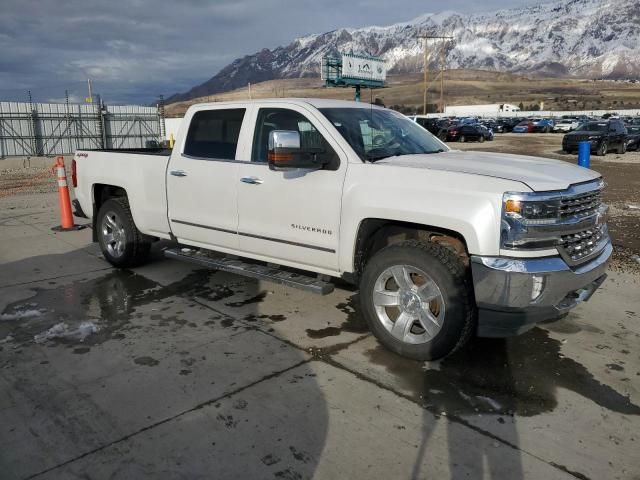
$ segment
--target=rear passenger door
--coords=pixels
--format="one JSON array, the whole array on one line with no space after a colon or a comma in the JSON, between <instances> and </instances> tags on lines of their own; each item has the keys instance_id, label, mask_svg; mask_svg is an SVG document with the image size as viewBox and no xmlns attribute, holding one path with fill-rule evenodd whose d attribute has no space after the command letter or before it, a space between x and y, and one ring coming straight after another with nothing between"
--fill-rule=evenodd
<instances>
[{"instance_id":1,"label":"rear passenger door","mask_svg":"<svg viewBox=\"0 0 640 480\"><path fill-rule=\"evenodd\" d=\"M167 194L169 218L172 231L179 241L207 248L236 250L238 246L237 228L238 224L237 197L239 164L236 160L236 152L243 136L248 134L244 125L247 109L243 106L226 106L222 108L204 108L195 112L190 121L188 130L182 142L174 148L167 173Z\"/></svg>"}]
</instances>

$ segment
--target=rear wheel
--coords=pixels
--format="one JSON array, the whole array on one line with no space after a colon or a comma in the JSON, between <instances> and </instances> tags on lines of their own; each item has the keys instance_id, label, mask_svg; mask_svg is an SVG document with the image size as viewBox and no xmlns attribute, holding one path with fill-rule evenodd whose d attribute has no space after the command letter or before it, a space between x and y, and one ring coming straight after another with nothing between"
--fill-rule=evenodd
<instances>
[{"instance_id":1,"label":"rear wheel","mask_svg":"<svg viewBox=\"0 0 640 480\"><path fill-rule=\"evenodd\" d=\"M136 227L126 198L122 197L108 199L101 207L98 214L96 225L98 240L103 254L106 260L113 265L121 268L130 267L142 264L147 259L151 244Z\"/></svg>"},{"instance_id":2,"label":"rear wheel","mask_svg":"<svg viewBox=\"0 0 640 480\"><path fill-rule=\"evenodd\" d=\"M621 142L620 146L617 150L617 153L620 154L625 154L627 150L627 146L625 141Z\"/></svg>"},{"instance_id":3,"label":"rear wheel","mask_svg":"<svg viewBox=\"0 0 640 480\"><path fill-rule=\"evenodd\" d=\"M415 241L407 241L381 249L370 260L365 267L360 286L361 307L365 318L372 332L385 347L400 355L417 360L432 360L446 356L464 345L472 335L475 323L475 312L471 286L466 269L456 254L440 245Z\"/></svg>"},{"instance_id":4,"label":"rear wheel","mask_svg":"<svg viewBox=\"0 0 640 480\"><path fill-rule=\"evenodd\" d=\"M459 142L464 143L466 140L465 136L463 135L462 134L459 138Z\"/></svg>"},{"instance_id":5,"label":"rear wheel","mask_svg":"<svg viewBox=\"0 0 640 480\"><path fill-rule=\"evenodd\" d=\"M486 140L485 139L484 135L481 135L479 138L479 142L482 143Z\"/></svg>"}]
</instances>

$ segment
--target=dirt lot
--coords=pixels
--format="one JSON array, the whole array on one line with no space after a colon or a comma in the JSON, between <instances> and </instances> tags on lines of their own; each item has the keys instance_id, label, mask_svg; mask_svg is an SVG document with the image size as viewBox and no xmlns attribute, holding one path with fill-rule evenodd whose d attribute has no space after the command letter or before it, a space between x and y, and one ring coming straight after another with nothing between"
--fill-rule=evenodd
<instances>
[{"instance_id":1,"label":"dirt lot","mask_svg":"<svg viewBox=\"0 0 640 480\"><path fill-rule=\"evenodd\" d=\"M0 259L0 477L4 479L158 479L226 478L325 479L345 478L442 479L637 479L640 466L637 455L640 426L640 323L640 271L633 270L633 263L616 262L601 290L562 321L546 324L511 339L478 339L462 351L440 362L421 363L405 360L383 349L368 332L357 310L357 292L344 286L325 297L164 259L157 244L151 263L132 270L114 270L104 261L88 230L55 234L50 227L58 223L56 194L46 169L2 171L0 177ZM593 162L610 184L610 201L619 206L618 217L628 216L623 204L637 200L637 174L630 154L622 163L613 156ZM545 148L542 136L512 138L506 135L492 143L461 146L510 150L515 144L534 154Z\"/></svg>"}]
</instances>

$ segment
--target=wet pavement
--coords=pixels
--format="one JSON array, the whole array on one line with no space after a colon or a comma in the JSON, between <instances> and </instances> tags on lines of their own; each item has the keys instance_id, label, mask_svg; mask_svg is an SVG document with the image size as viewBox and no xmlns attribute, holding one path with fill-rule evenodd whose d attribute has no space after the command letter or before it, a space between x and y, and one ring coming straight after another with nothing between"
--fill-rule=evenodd
<instances>
[{"instance_id":1,"label":"wet pavement","mask_svg":"<svg viewBox=\"0 0 640 480\"><path fill-rule=\"evenodd\" d=\"M47 478L453 478L639 478L640 464L637 456L640 426L640 324L640 275L617 269L597 294L563 321L544 325L514 339L479 339L457 354L439 362L419 363L403 359L383 349L369 334L357 310L357 292L343 285L325 297L163 259L158 248L151 263L134 270L114 270L102 260L88 230L55 235L49 228L56 223L53 194L38 194L0 200L0 479Z\"/></svg>"}]
</instances>

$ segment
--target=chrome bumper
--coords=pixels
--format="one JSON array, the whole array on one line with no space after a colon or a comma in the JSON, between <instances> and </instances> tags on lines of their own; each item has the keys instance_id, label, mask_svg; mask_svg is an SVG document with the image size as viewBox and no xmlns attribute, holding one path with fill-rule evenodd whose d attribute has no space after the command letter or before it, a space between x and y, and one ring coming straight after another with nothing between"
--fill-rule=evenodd
<instances>
[{"instance_id":1,"label":"chrome bumper","mask_svg":"<svg viewBox=\"0 0 640 480\"><path fill-rule=\"evenodd\" d=\"M597 256L585 264L572 268L560 257L552 257L533 259L471 256L471 264L476 303L478 308L478 335L495 337L515 335L530 329L538 322L556 319L590 297L606 278L607 265L613 250L610 240Z\"/></svg>"}]
</instances>

